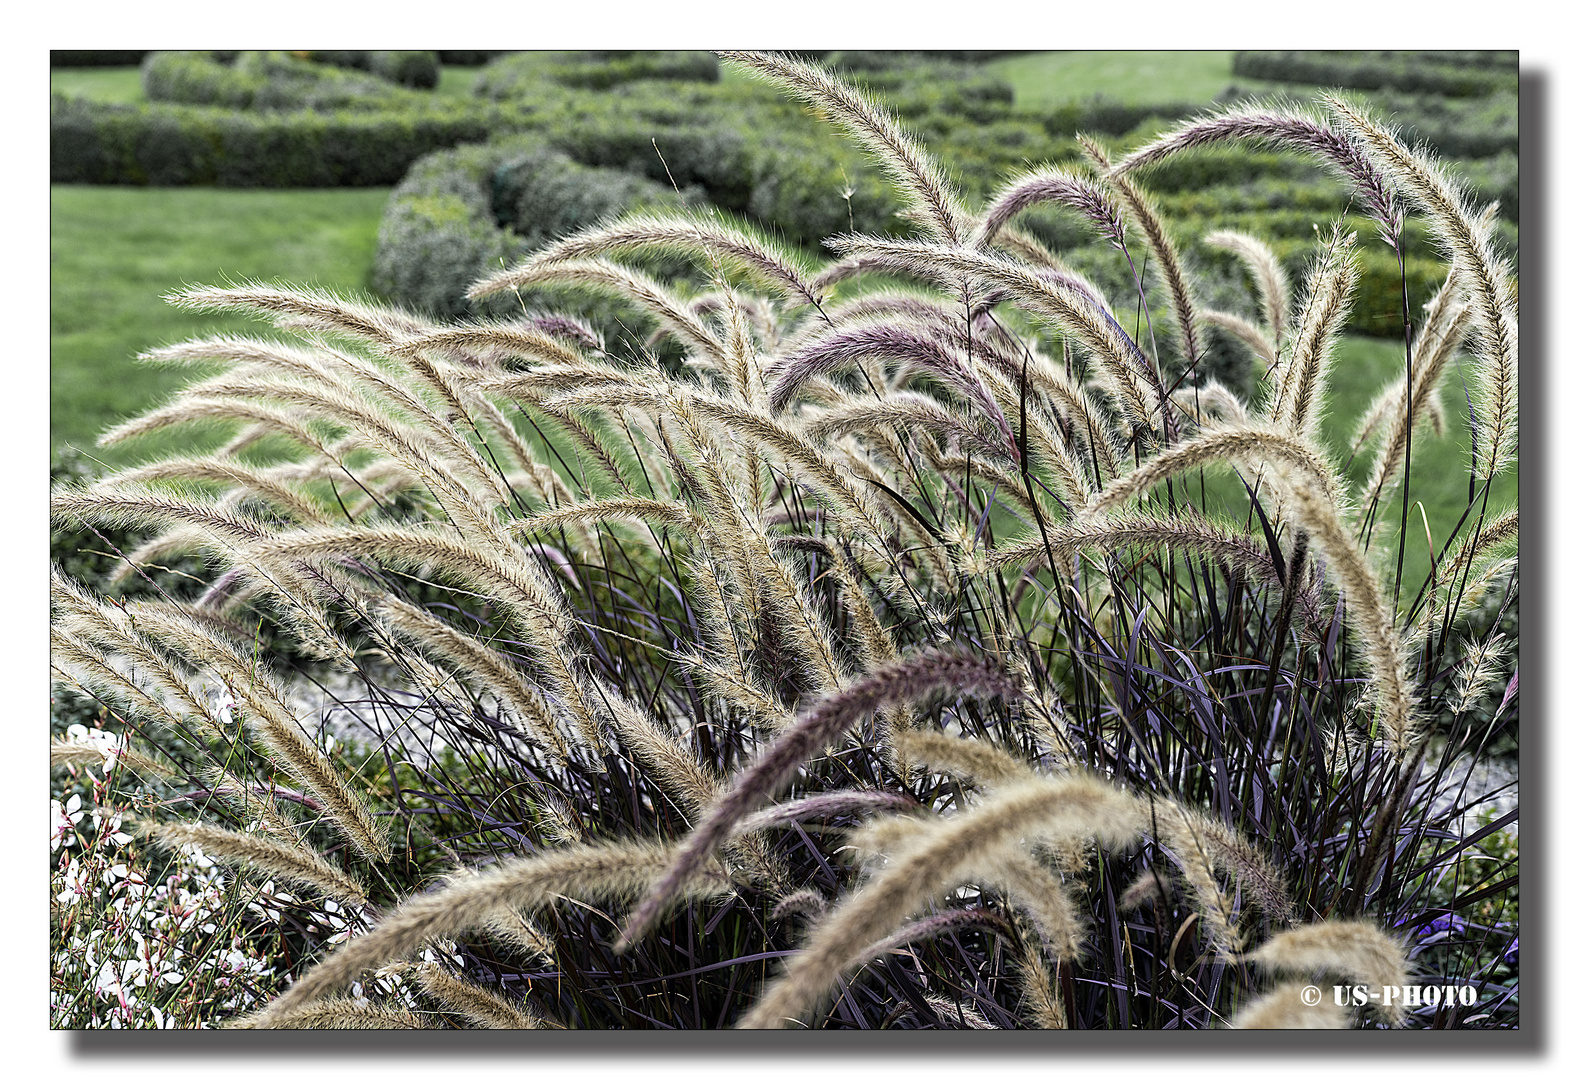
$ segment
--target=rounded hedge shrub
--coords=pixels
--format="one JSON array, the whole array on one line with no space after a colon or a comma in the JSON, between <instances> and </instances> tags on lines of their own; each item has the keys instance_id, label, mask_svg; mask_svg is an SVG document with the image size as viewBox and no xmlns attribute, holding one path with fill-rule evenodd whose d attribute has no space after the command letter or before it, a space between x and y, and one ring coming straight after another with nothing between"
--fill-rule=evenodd
<instances>
[{"instance_id":1,"label":"rounded hedge shrub","mask_svg":"<svg viewBox=\"0 0 1569 1080\"><path fill-rule=\"evenodd\" d=\"M443 319L516 315L522 310L516 297L504 295L475 302L464 297L469 284L550 241L601 220L640 209L672 208L692 202L640 176L620 170L582 166L539 138L531 136L437 152L419 160L395 189L382 220L373 270L373 288L400 304ZM626 302L602 299L574 290L540 289L524 296L528 313L553 312L577 316L599 331L611 351L641 339L649 327L644 317Z\"/></svg>"},{"instance_id":2,"label":"rounded hedge shrub","mask_svg":"<svg viewBox=\"0 0 1569 1080\"><path fill-rule=\"evenodd\" d=\"M407 92L378 75L306 60L283 52L241 52L230 58L210 52L150 52L142 65L142 85L148 101L221 106L234 109L296 110L300 109L381 108L409 103Z\"/></svg>"},{"instance_id":3,"label":"rounded hedge shrub","mask_svg":"<svg viewBox=\"0 0 1569 1080\"><path fill-rule=\"evenodd\" d=\"M439 84L441 60L436 52L428 51L313 51L301 57L322 64L365 71L398 85L415 89L433 89Z\"/></svg>"}]
</instances>

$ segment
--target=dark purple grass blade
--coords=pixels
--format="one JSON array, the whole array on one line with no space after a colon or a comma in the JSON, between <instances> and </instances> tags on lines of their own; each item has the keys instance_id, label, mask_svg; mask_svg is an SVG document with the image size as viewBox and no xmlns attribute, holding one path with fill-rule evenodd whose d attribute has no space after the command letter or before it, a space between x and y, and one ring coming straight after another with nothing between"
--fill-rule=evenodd
<instances>
[{"instance_id":1,"label":"dark purple grass blade","mask_svg":"<svg viewBox=\"0 0 1569 1080\"><path fill-rule=\"evenodd\" d=\"M816 751L840 738L860 719L883 706L914 700L940 689L977 691L1010 699L1020 694L1018 684L988 658L968 654L925 652L900 659L873 672L855 684L825 698L776 739L724 795L715 802L683 844L663 879L653 887L629 920L615 947L621 953L647 930L684 881L688 880L724 842L744 815L784 784Z\"/></svg>"}]
</instances>

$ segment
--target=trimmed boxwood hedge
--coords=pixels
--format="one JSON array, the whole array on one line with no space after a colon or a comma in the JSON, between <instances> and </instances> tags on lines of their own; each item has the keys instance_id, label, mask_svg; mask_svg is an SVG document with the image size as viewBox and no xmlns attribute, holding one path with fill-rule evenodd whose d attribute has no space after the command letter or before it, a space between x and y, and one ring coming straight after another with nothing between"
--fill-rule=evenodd
<instances>
[{"instance_id":1,"label":"trimmed boxwood hedge","mask_svg":"<svg viewBox=\"0 0 1569 1080\"><path fill-rule=\"evenodd\" d=\"M1266 80L1375 90L1384 88L1457 97L1485 96L1501 90L1518 92L1518 53L1462 53L1306 51L1241 51L1233 58L1233 74Z\"/></svg>"},{"instance_id":2,"label":"trimmed boxwood hedge","mask_svg":"<svg viewBox=\"0 0 1569 1080\"><path fill-rule=\"evenodd\" d=\"M364 110L418 106L424 98L379 75L309 60L282 52L244 52L230 55L210 52L152 52L142 62L143 91L150 102L221 106L241 110L357 109ZM369 53L335 55L368 60Z\"/></svg>"},{"instance_id":3,"label":"trimmed boxwood hedge","mask_svg":"<svg viewBox=\"0 0 1569 1080\"><path fill-rule=\"evenodd\" d=\"M181 185L200 184L233 187L299 187L382 186L395 184L417 158L435 149L482 141L497 131L517 130L525 121L502 110L435 106L421 111L371 112L266 112L177 105L109 105L55 95L51 102L51 181L61 183Z\"/></svg>"},{"instance_id":4,"label":"trimmed boxwood hedge","mask_svg":"<svg viewBox=\"0 0 1569 1080\"><path fill-rule=\"evenodd\" d=\"M681 196L643 177L620 170L589 167L575 162L535 135L436 152L418 161L394 191L382 218L373 270L373 288L398 303L442 319L520 314L519 298L508 294L475 302L464 296L470 283L557 237L626 212L691 204L696 196ZM639 311L623 301L600 298L573 289L532 290L525 299L529 313L547 311L578 316L600 332L612 353L636 347L651 326Z\"/></svg>"},{"instance_id":5,"label":"trimmed boxwood hedge","mask_svg":"<svg viewBox=\"0 0 1569 1080\"><path fill-rule=\"evenodd\" d=\"M439 83L441 62L436 52L430 51L313 51L303 54L301 58L317 63L366 71L394 84L417 89L434 89Z\"/></svg>"}]
</instances>

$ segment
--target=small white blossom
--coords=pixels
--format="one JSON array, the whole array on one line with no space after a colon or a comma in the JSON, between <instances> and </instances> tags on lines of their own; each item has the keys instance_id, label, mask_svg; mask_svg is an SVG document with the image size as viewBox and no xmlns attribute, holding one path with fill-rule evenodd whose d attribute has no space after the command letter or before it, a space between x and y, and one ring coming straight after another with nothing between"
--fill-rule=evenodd
<instances>
[{"instance_id":1,"label":"small white blossom","mask_svg":"<svg viewBox=\"0 0 1569 1080\"><path fill-rule=\"evenodd\" d=\"M58 851L62 845L68 847L73 846L77 839L75 831L76 826L86 814L81 808L82 801L79 795L73 793L64 805L59 800L51 799L52 824L51 851Z\"/></svg>"}]
</instances>

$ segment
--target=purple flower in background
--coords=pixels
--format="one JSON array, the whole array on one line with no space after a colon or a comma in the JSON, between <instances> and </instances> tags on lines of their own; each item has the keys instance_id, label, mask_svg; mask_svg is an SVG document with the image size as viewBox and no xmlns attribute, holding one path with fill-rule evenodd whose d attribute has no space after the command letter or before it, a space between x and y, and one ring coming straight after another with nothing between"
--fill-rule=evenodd
<instances>
[{"instance_id":1,"label":"purple flower in background","mask_svg":"<svg viewBox=\"0 0 1569 1080\"><path fill-rule=\"evenodd\" d=\"M1511 942L1504 952L1501 958L1503 963L1511 965L1518 965L1519 959L1519 941L1517 935Z\"/></svg>"}]
</instances>

